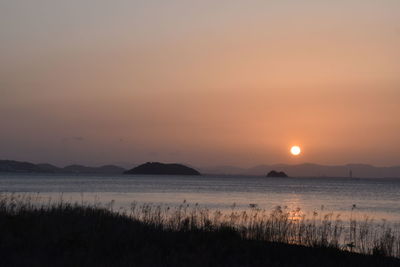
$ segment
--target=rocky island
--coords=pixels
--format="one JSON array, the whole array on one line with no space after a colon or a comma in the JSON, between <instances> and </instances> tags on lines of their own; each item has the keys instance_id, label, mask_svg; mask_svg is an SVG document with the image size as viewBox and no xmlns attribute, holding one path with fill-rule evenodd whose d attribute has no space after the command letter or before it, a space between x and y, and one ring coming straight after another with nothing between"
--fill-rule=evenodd
<instances>
[{"instance_id":1,"label":"rocky island","mask_svg":"<svg viewBox=\"0 0 400 267\"><path fill-rule=\"evenodd\" d=\"M280 172L273 170L271 171L267 174L267 177L288 177L288 175L282 171Z\"/></svg>"},{"instance_id":2,"label":"rocky island","mask_svg":"<svg viewBox=\"0 0 400 267\"><path fill-rule=\"evenodd\" d=\"M198 171L194 169L181 164L168 164L156 162L148 162L146 163L138 166L130 170L124 172L124 174L141 174L162 175L201 175Z\"/></svg>"}]
</instances>

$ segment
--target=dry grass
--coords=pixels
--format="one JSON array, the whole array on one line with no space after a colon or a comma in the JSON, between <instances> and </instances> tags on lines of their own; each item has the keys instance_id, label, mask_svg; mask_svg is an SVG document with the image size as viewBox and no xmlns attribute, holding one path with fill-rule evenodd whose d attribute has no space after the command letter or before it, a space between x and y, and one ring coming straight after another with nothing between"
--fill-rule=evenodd
<instances>
[{"instance_id":1,"label":"dry grass","mask_svg":"<svg viewBox=\"0 0 400 267\"><path fill-rule=\"evenodd\" d=\"M190 205L184 201L181 205L174 207L160 205L132 203L130 210L114 209L114 201L103 205L98 202L90 205L83 202L73 204L64 202L61 195L57 201L40 202L40 196L4 194L0 197L0 225L6 218L25 218L33 215L39 218L53 216L76 219L83 228L84 222L82 218L94 216L125 222L137 222L161 232L195 233L216 233L227 232L246 240L299 245L316 248L325 248L381 256L387 256L400 258L400 235L399 228L384 221L378 223L367 217L363 220L356 220L351 216L349 221L342 221L339 215L335 215L331 213L315 212L309 217L305 216L300 209L290 210L278 206L270 212L259 208L255 204L251 204L248 210L238 210L233 206L229 212L224 212L202 208L198 205ZM80 228L73 231L79 232Z\"/></svg>"},{"instance_id":2,"label":"dry grass","mask_svg":"<svg viewBox=\"0 0 400 267\"><path fill-rule=\"evenodd\" d=\"M303 214L300 209L294 210L278 207L270 211L262 210L252 203L247 210L237 210L234 206L227 212L202 208L198 205L190 205L184 201L181 205L174 207L160 205L132 203L129 210L115 208L115 203L111 202L104 205L98 202L87 204L83 200L78 203L70 203L63 201L62 194L58 199L45 201L38 195L1 194L0 199L0 260L3 267L8 265L31 266L109 266L113 265L126 266L274 266L297 266L321 266L323 260L323 266L337 266L337 261L343 266L363 265L369 266L396 266L400 262L391 257L400 258L400 246L399 229L385 222L377 223L370 219L356 220L351 216L349 221L342 221L340 216L329 213L317 212L308 217ZM367 254L378 256L361 256Z\"/></svg>"},{"instance_id":3,"label":"dry grass","mask_svg":"<svg viewBox=\"0 0 400 267\"><path fill-rule=\"evenodd\" d=\"M339 214L314 212L310 218L303 214L300 209L292 210L278 206L271 211L258 208L256 204L251 204L248 210L236 211L233 207L230 212L224 212L202 208L197 205L192 206L184 202L176 207L147 204L139 205L133 202L128 217L167 229L179 231L200 229L209 231L223 227L228 227L236 230L245 239L301 245L312 247L327 247L365 254L389 256L400 258L400 230L398 225L392 225L383 220L379 223L366 216L363 220L354 219L352 215L348 221L343 221Z\"/></svg>"}]
</instances>

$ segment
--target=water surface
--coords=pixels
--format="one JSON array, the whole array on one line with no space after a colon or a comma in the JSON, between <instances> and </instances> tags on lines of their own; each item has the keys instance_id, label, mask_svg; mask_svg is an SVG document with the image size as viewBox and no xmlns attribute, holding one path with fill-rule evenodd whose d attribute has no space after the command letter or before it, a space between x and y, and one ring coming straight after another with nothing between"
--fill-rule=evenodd
<instances>
[{"instance_id":1,"label":"water surface","mask_svg":"<svg viewBox=\"0 0 400 267\"><path fill-rule=\"evenodd\" d=\"M339 213L345 218L351 213L360 217L367 216L372 217L377 221L384 219L390 222L400 223L400 179L384 179L316 178L272 178L245 176L160 176L142 175L132 176L120 175L112 176L64 175L0 174L0 192L31 194L39 193L42 200L49 199L56 202L62 196L64 201L93 203L97 201L104 203L114 200L116 208L122 207L129 209L131 202L163 204L172 206L179 205L184 201L193 205L197 202L200 206L212 209L228 210L235 206L235 209L246 209L251 204L255 204L260 208L270 210L277 206L286 207L290 210L300 207L304 213L309 214L315 211L326 213L330 212Z\"/></svg>"}]
</instances>

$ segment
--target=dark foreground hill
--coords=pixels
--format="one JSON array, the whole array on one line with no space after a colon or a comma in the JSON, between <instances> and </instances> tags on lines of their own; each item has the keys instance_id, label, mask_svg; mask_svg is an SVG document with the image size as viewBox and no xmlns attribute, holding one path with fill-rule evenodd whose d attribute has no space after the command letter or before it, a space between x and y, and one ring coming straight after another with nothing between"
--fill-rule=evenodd
<instances>
[{"instance_id":1,"label":"dark foreground hill","mask_svg":"<svg viewBox=\"0 0 400 267\"><path fill-rule=\"evenodd\" d=\"M331 248L314 248L255 240L248 240L241 237L238 231L227 226L197 228L183 222L177 230L169 230L152 221L139 221L101 208L72 206L64 204L47 208L20 207L10 206L3 203L0 207L0 258L1 266L169 266L205 267L210 266L294 266L323 266L327 267L348 266L400 266L400 260L381 256L369 256L342 251Z\"/></svg>"},{"instance_id":2,"label":"dark foreground hill","mask_svg":"<svg viewBox=\"0 0 400 267\"><path fill-rule=\"evenodd\" d=\"M164 175L200 175L200 173L196 170L192 168L185 166L181 164L167 164L156 162L148 162L146 163L138 166L128 171L124 172L126 174L141 174Z\"/></svg>"}]
</instances>

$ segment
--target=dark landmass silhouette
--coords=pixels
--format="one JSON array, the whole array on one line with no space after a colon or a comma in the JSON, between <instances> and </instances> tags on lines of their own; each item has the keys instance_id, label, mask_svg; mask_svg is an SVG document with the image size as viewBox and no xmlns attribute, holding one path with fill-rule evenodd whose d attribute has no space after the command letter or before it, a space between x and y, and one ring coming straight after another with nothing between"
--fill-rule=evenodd
<instances>
[{"instance_id":1,"label":"dark landmass silhouette","mask_svg":"<svg viewBox=\"0 0 400 267\"><path fill-rule=\"evenodd\" d=\"M0 160L0 172L19 173L50 173L58 174L56 173L75 174L121 174L126 170L123 168L118 166L110 165L106 165L98 167L90 167L79 165L72 165L62 168L49 164L45 163L39 164L35 164L28 162L24 162L9 160Z\"/></svg>"},{"instance_id":2,"label":"dark landmass silhouette","mask_svg":"<svg viewBox=\"0 0 400 267\"><path fill-rule=\"evenodd\" d=\"M293 165L285 164L261 165L249 168L241 168L233 166L217 166L200 168L200 171L204 174L214 174L237 175L248 175L263 176L271 170L280 170L286 173L290 173L291 177L345 177L347 178L351 176L355 178L400 178L400 166L378 167L366 164L327 165L322 165L310 163L305 163L303 164Z\"/></svg>"},{"instance_id":3,"label":"dark landmass silhouette","mask_svg":"<svg viewBox=\"0 0 400 267\"><path fill-rule=\"evenodd\" d=\"M289 176L285 173L281 171L280 172L274 170L270 171L267 175L267 177L287 177Z\"/></svg>"},{"instance_id":4,"label":"dark landmass silhouette","mask_svg":"<svg viewBox=\"0 0 400 267\"><path fill-rule=\"evenodd\" d=\"M10 160L0 160L0 171L3 172L25 172L29 173L36 172L44 172L42 171L48 172L47 170L43 169L38 165L28 162L22 162Z\"/></svg>"},{"instance_id":5,"label":"dark landmass silhouette","mask_svg":"<svg viewBox=\"0 0 400 267\"><path fill-rule=\"evenodd\" d=\"M55 173L59 172L64 168L60 168L51 164L45 163L41 163L43 164L36 164L40 169L42 172Z\"/></svg>"},{"instance_id":6,"label":"dark landmass silhouette","mask_svg":"<svg viewBox=\"0 0 400 267\"><path fill-rule=\"evenodd\" d=\"M125 171L124 174L142 174L163 175L201 175L198 171L194 169L181 164L168 164L157 162L148 162L146 163L138 166L128 171Z\"/></svg>"},{"instance_id":7,"label":"dark landmass silhouette","mask_svg":"<svg viewBox=\"0 0 400 267\"><path fill-rule=\"evenodd\" d=\"M243 168L232 166L220 166L197 168L196 169L203 174L226 175L248 175L263 176L271 170L279 170L286 173L290 173L291 177L328 177L381 178L400 178L400 166L378 167L366 164L329 165L323 165L308 163L293 165L285 164L261 165L250 168ZM68 174L72 173L77 174L122 174L127 170L122 167L114 165L106 165L98 167L89 167L81 165L72 165L62 168L46 163L39 164L10 160L0 160L0 172L19 173L64 173Z\"/></svg>"}]
</instances>

